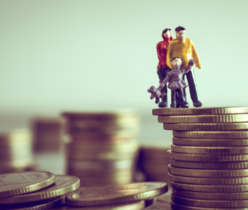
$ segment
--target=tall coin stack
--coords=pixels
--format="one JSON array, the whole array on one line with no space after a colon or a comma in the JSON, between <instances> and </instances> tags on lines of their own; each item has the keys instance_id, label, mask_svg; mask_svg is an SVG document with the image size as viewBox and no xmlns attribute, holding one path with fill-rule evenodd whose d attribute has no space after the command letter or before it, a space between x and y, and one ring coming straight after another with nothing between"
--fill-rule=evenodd
<instances>
[{"instance_id":1,"label":"tall coin stack","mask_svg":"<svg viewBox=\"0 0 248 210\"><path fill-rule=\"evenodd\" d=\"M81 181L81 186L89 186L113 184L125 184L133 181L135 171L137 154L138 152L138 143L136 137L139 125L138 118L134 113L128 112L105 112L101 113L77 112L66 112L62 114L66 120L66 131L69 137L66 146L66 168L68 174L78 176Z\"/></svg>"},{"instance_id":2,"label":"tall coin stack","mask_svg":"<svg viewBox=\"0 0 248 210\"><path fill-rule=\"evenodd\" d=\"M32 153L32 141L31 134L29 130L21 129L19 130L15 130L8 132L5 133L1 132L0 135L0 173L13 172L30 170L34 168L34 165Z\"/></svg>"},{"instance_id":3,"label":"tall coin stack","mask_svg":"<svg viewBox=\"0 0 248 210\"><path fill-rule=\"evenodd\" d=\"M158 120L163 123L165 130L173 130L172 161L169 167L169 174L172 187L172 209L196 210L197 209L205 210L218 209L244 209L248 208L248 107L222 107L218 108L194 108L190 109L178 108L166 108L153 110L153 114L158 116Z\"/></svg>"}]
</instances>

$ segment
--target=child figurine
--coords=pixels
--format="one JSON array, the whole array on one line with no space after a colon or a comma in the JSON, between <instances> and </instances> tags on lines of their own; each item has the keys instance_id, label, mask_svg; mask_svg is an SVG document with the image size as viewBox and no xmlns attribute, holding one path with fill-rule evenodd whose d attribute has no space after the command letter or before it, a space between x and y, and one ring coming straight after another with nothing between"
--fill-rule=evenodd
<instances>
[{"instance_id":1,"label":"child figurine","mask_svg":"<svg viewBox=\"0 0 248 210\"><path fill-rule=\"evenodd\" d=\"M185 99L184 92L183 92L187 85L183 78L185 74L189 72L194 63L192 59L191 61L190 59L189 64L187 69L180 68L182 67L182 62L181 58L177 58L172 59L171 63L172 67L172 70L169 72L168 73L166 77L161 83L158 89L162 89L168 82L168 88L172 89L171 90L171 107L173 108L178 107L182 107L186 108L188 107L187 103Z\"/></svg>"}]
</instances>

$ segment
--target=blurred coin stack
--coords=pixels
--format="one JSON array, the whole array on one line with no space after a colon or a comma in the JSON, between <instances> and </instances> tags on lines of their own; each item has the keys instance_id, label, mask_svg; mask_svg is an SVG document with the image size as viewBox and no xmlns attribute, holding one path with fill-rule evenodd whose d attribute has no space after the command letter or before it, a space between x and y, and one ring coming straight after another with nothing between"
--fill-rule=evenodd
<instances>
[{"instance_id":1,"label":"blurred coin stack","mask_svg":"<svg viewBox=\"0 0 248 210\"><path fill-rule=\"evenodd\" d=\"M94 113L84 112L86 113L71 112L62 113L66 121L66 131L68 135L68 141L66 144L66 170L68 174L76 176L80 178L82 186L90 186L112 184L124 184L132 182L134 178L138 148L138 143L136 137L139 125L137 115L129 112Z\"/></svg>"},{"instance_id":2,"label":"blurred coin stack","mask_svg":"<svg viewBox=\"0 0 248 210\"><path fill-rule=\"evenodd\" d=\"M153 110L153 114L158 116L158 120L163 123L165 130L173 130L172 160L169 166L169 172L170 182L172 186L172 209L179 209L190 210L199 209L203 210L220 209L244 209L248 208L248 107L221 107L219 108L201 108L185 109L181 108L173 109L166 108Z\"/></svg>"},{"instance_id":3,"label":"blurred coin stack","mask_svg":"<svg viewBox=\"0 0 248 210\"><path fill-rule=\"evenodd\" d=\"M139 166L141 170L145 175L147 181L163 181L168 182L168 164L170 163L171 153L170 148L166 148L146 146L142 146L140 149Z\"/></svg>"},{"instance_id":4,"label":"blurred coin stack","mask_svg":"<svg viewBox=\"0 0 248 210\"><path fill-rule=\"evenodd\" d=\"M56 117L37 117L32 120L32 126L31 124L33 135L33 148L34 152L41 153L53 152L57 152L61 150L63 144L62 140L63 128L63 122L62 118Z\"/></svg>"},{"instance_id":5,"label":"blurred coin stack","mask_svg":"<svg viewBox=\"0 0 248 210\"><path fill-rule=\"evenodd\" d=\"M31 135L29 130L28 130L22 129L24 130L16 130L9 132L4 133L0 133L0 163L1 161L0 168L0 173L12 172L29 170L33 168L34 164L32 154L32 140Z\"/></svg>"}]
</instances>

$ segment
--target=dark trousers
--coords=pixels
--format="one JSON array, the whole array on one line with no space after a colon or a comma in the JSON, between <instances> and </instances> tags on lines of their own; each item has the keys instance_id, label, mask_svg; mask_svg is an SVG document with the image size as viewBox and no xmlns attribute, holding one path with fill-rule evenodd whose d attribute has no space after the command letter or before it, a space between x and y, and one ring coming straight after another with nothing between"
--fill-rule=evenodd
<instances>
[{"instance_id":1,"label":"dark trousers","mask_svg":"<svg viewBox=\"0 0 248 210\"><path fill-rule=\"evenodd\" d=\"M172 90L171 93L171 107L177 108L180 107L185 107L186 103L184 92L184 90L182 89L175 89L177 90Z\"/></svg>"},{"instance_id":2,"label":"dark trousers","mask_svg":"<svg viewBox=\"0 0 248 210\"><path fill-rule=\"evenodd\" d=\"M158 72L159 81L161 82L166 78L167 74L170 70L170 69L169 67L163 68L165 67L160 67L162 68L158 69L157 74ZM165 85L163 89L160 91L165 94L163 98L162 97L162 101L167 102L167 85Z\"/></svg>"},{"instance_id":3,"label":"dark trousers","mask_svg":"<svg viewBox=\"0 0 248 210\"><path fill-rule=\"evenodd\" d=\"M198 99L195 83L193 77L193 75L191 71L189 71L186 75L189 87L190 95L193 102L194 103L195 103L199 100ZM183 90L185 99L186 101L186 93L185 89Z\"/></svg>"}]
</instances>

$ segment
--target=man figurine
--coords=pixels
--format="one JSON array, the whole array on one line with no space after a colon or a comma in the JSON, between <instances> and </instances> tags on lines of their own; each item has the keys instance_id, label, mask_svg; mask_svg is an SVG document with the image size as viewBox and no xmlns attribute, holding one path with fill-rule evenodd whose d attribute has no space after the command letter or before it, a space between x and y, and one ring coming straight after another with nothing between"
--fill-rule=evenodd
<instances>
[{"instance_id":1,"label":"man figurine","mask_svg":"<svg viewBox=\"0 0 248 210\"><path fill-rule=\"evenodd\" d=\"M182 68L186 69L188 68L188 64L190 59L194 59L193 60L197 68L201 69L201 65L196 51L194 46L192 42L189 38L185 38L185 28L181 26L179 26L175 29L176 35L176 39L171 41L168 47L167 53L167 57L166 61L169 68L173 68L172 67L171 61L175 58L177 57L182 59ZM188 82L190 93L191 98L195 107L199 107L203 105L202 104L198 99L198 98L194 81L193 76L191 71L189 71L186 75ZM184 91L185 98L186 98L185 89Z\"/></svg>"},{"instance_id":2,"label":"man figurine","mask_svg":"<svg viewBox=\"0 0 248 210\"><path fill-rule=\"evenodd\" d=\"M167 51L169 44L169 43L172 39L171 33L171 29L167 28L162 31L162 35L163 41L161 41L157 44L156 49L157 47L157 54L159 61L157 69L157 72L159 77L160 83L164 80L170 70L170 69L167 65L166 59ZM167 107L167 85L165 85L162 90L161 89L162 95L161 102L159 103L159 107Z\"/></svg>"}]
</instances>

